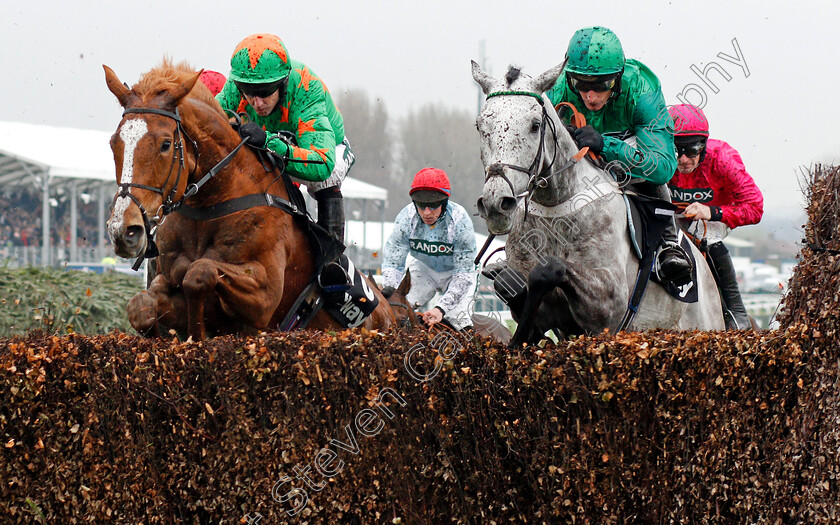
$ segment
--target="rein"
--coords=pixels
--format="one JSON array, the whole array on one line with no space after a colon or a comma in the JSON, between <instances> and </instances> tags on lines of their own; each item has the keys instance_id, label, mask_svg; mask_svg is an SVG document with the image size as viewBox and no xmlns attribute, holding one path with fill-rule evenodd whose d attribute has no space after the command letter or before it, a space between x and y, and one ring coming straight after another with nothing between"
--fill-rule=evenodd
<instances>
[{"instance_id":1,"label":"rein","mask_svg":"<svg viewBox=\"0 0 840 525\"><path fill-rule=\"evenodd\" d=\"M245 143L247 139L243 139L235 148L196 183L190 184L186 187L184 193L179 199L175 200L182 173L186 169L185 159L184 136L188 139L196 155L195 166L188 176L187 181L194 176L197 168L200 155L197 142L190 137L183 128L181 118L177 108L174 113L169 111L155 108L126 108L123 113L123 118L128 114L155 114L164 116L174 120L176 124L174 136L176 140L173 152L172 159L167 177L162 186L157 187L134 183L120 183L118 197L128 197L140 210L143 218L147 244L146 252L136 260L132 267L136 272L144 259L157 257L159 253L154 238L157 227L163 224L167 215L179 209L187 199L195 195L201 187L218 174L232 159ZM151 219L148 212L136 197L130 192L131 188L137 188L157 193L165 199ZM171 178L176 161L179 163L175 181L168 194L164 195L165 189Z\"/></svg>"}]
</instances>

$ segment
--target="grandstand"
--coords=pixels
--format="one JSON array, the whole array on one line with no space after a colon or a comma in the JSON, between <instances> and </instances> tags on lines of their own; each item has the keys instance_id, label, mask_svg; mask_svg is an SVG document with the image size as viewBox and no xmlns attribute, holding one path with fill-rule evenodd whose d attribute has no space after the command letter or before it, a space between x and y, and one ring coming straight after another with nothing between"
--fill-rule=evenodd
<instances>
[{"instance_id":1,"label":"grandstand","mask_svg":"<svg viewBox=\"0 0 840 525\"><path fill-rule=\"evenodd\" d=\"M111 133L102 131L0 121L0 259L12 266L34 265L43 266L76 265L80 263L97 263L108 257L113 257L105 229L111 202L116 191L114 160L109 144ZM383 222L387 190L349 177L342 187L349 219ZM315 217L314 200L307 198Z\"/></svg>"}]
</instances>

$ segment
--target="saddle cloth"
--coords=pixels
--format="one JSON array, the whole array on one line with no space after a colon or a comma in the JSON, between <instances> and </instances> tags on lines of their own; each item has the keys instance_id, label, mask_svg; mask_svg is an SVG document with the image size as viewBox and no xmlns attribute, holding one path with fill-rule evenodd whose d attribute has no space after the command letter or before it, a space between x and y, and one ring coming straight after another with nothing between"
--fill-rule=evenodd
<instances>
[{"instance_id":1,"label":"saddle cloth","mask_svg":"<svg viewBox=\"0 0 840 525\"><path fill-rule=\"evenodd\" d=\"M631 243L637 256L640 261L644 260L649 250L657 250L665 222L672 219L672 213L666 212L673 209L673 205L664 201L647 198L638 198L632 194L624 194L628 217L628 227ZM690 281L679 287L672 283L663 284L655 272L651 272L651 279L663 286L669 295L682 302L689 303L694 303L698 301L697 280L697 262L691 249L691 241L682 231L678 229L678 241L691 260L692 266Z\"/></svg>"},{"instance_id":2,"label":"saddle cloth","mask_svg":"<svg viewBox=\"0 0 840 525\"><path fill-rule=\"evenodd\" d=\"M345 328L353 328L358 326L375 310L379 302L366 280L346 255L342 254L340 258L340 264L351 278L352 286L343 292L328 294L323 294L324 300L323 308L337 321Z\"/></svg>"}]
</instances>

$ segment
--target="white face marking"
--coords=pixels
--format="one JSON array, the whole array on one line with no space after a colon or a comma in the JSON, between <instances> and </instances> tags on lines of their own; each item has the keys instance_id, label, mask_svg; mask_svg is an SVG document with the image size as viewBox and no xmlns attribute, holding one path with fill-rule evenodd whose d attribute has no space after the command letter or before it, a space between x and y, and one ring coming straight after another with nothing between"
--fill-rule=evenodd
<instances>
[{"instance_id":1,"label":"white face marking","mask_svg":"<svg viewBox=\"0 0 840 525\"><path fill-rule=\"evenodd\" d=\"M134 153L138 143L148 130L145 120L139 119L134 119L125 122L120 130L120 137L124 144L124 150L121 183L125 184L132 182ZM123 216L132 201L127 197L117 197L109 226L109 230L112 236L123 231Z\"/></svg>"}]
</instances>

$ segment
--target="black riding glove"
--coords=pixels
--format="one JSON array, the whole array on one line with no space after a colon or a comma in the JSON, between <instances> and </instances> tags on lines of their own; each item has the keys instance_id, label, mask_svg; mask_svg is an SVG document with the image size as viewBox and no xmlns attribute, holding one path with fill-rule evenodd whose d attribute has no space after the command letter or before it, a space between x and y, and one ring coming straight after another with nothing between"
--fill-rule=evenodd
<instances>
[{"instance_id":1,"label":"black riding glove","mask_svg":"<svg viewBox=\"0 0 840 525\"><path fill-rule=\"evenodd\" d=\"M381 292L382 294L386 299L391 297L391 295L395 292L395 288L391 286L386 286L382 288Z\"/></svg>"},{"instance_id":2,"label":"black riding glove","mask_svg":"<svg viewBox=\"0 0 840 525\"><path fill-rule=\"evenodd\" d=\"M588 125L574 130L573 137L580 148L588 146L591 151L597 154L601 153L604 146L604 140L601 134L596 131L592 126Z\"/></svg>"},{"instance_id":3,"label":"black riding glove","mask_svg":"<svg viewBox=\"0 0 840 525\"><path fill-rule=\"evenodd\" d=\"M254 122L247 122L249 123L242 124L239 131L240 135L243 139L247 139L246 143L252 147L261 148L265 148L267 135L265 131L261 126Z\"/></svg>"}]
</instances>

